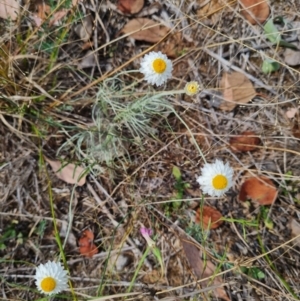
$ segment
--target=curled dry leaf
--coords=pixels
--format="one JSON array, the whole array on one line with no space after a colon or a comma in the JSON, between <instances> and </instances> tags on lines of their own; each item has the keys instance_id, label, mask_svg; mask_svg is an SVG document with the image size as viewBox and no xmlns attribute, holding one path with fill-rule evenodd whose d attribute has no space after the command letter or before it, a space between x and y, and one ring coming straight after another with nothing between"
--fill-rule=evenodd
<instances>
[{"instance_id":1,"label":"curled dry leaf","mask_svg":"<svg viewBox=\"0 0 300 301\"><path fill-rule=\"evenodd\" d=\"M216 268L214 264L210 260L206 259L205 262L201 259L201 253L194 243L189 241L182 238L181 241L183 248L185 254L187 259L197 278L200 279L210 278L210 280L205 281L201 282L202 287L214 286L214 289L212 289L216 297L228 301L230 301L230 299L227 295L226 291L224 290L222 278L220 276L216 276L216 271L215 273ZM208 293L210 292L205 291Z\"/></svg>"},{"instance_id":2,"label":"curled dry leaf","mask_svg":"<svg viewBox=\"0 0 300 301\"><path fill-rule=\"evenodd\" d=\"M250 80L243 74L239 72L233 72L231 73L224 73L221 80L220 84L220 88L222 92L223 96L223 100L220 105L220 109L226 111L230 111L234 109L236 105L248 103L255 95L256 97L256 92Z\"/></svg>"},{"instance_id":3,"label":"curled dry leaf","mask_svg":"<svg viewBox=\"0 0 300 301\"><path fill-rule=\"evenodd\" d=\"M121 33L126 34L130 34L130 38L131 37L136 40L140 40L152 43L156 43L161 40L164 36L166 36L170 29L159 23L147 18L138 18L130 20L126 25L125 25L121 31Z\"/></svg>"},{"instance_id":4,"label":"curled dry leaf","mask_svg":"<svg viewBox=\"0 0 300 301\"><path fill-rule=\"evenodd\" d=\"M117 7L122 13L127 14L135 14L139 12L140 12L144 5L144 0L118 0Z\"/></svg>"},{"instance_id":5,"label":"curled dry leaf","mask_svg":"<svg viewBox=\"0 0 300 301\"><path fill-rule=\"evenodd\" d=\"M58 161L51 160L45 156L45 159L50 165L58 178L70 184L76 184L80 186L84 185L86 181L86 175L84 172L84 168L71 163L67 164L63 164L62 162Z\"/></svg>"},{"instance_id":6,"label":"curled dry leaf","mask_svg":"<svg viewBox=\"0 0 300 301\"><path fill-rule=\"evenodd\" d=\"M230 138L230 141L229 141L231 149L236 152L243 152L252 151L256 149L257 149L257 145L259 145L261 141L259 137L252 131L244 131L246 132L242 132L241 135L234 137Z\"/></svg>"},{"instance_id":7,"label":"curled dry leaf","mask_svg":"<svg viewBox=\"0 0 300 301\"><path fill-rule=\"evenodd\" d=\"M241 8L241 13L247 21L248 20L252 25L264 23L268 17L270 13L270 8L268 4L268 0L239 0L239 1Z\"/></svg>"},{"instance_id":8,"label":"curled dry leaf","mask_svg":"<svg viewBox=\"0 0 300 301\"><path fill-rule=\"evenodd\" d=\"M20 8L20 5L18 0L1 0L0 3L0 18L7 19L15 20L17 19Z\"/></svg>"},{"instance_id":9,"label":"curled dry leaf","mask_svg":"<svg viewBox=\"0 0 300 301\"><path fill-rule=\"evenodd\" d=\"M278 192L273 182L268 178L264 176L259 176L255 177L251 177L245 180L242 185L240 191L239 196L239 200L241 201L245 201L250 198L252 200L259 203L261 205L268 205L273 204L276 199Z\"/></svg>"},{"instance_id":10,"label":"curled dry leaf","mask_svg":"<svg viewBox=\"0 0 300 301\"><path fill-rule=\"evenodd\" d=\"M80 254L87 257L91 257L96 254L98 253L98 249L96 245L93 243L94 237L94 235L92 231L90 230L87 230L83 231L81 236L78 242L79 246L79 250Z\"/></svg>"},{"instance_id":11,"label":"curled dry leaf","mask_svg":"<svg viewBox=\"0 0 300 301\"><path fill-rule=\"evenodd\" d=\"M197 209L195 222L201 225L203 225L204 229L215 229L219 227L223 222L223 220L221 220L222 216L222 214L216 209L209 206L204 205L204 206Z\"/></svg>"}]
</instances>

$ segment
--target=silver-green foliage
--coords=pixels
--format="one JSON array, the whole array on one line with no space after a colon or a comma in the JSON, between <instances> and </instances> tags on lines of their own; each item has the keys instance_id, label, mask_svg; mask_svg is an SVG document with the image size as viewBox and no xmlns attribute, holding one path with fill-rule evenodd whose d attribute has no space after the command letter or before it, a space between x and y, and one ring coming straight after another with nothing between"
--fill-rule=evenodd
<instances>
[{"instance_id":1,"label":"silver-green foliage","mask_svg":"<svg viewBox=\"0 0 300 301\"><path fill-rule=\"evenodd\" d=\"M173 109L172 105L168 102L165 95L148 91L138 91L135 84L127 85L120 79L120 75L107 79L101 84L91 111L91 115L92 123L85 130L81 130L70 138L60 149L64 149L68 146L75 145L76 150L76 154L80 160L85 160L90 166L96 163L105 162L109 164L117 157L121 157L126 153L130 143L137 143L150 136L154 136L157 130L152 125L153 118L165 118Z\"/></svg>"}]
</instances>

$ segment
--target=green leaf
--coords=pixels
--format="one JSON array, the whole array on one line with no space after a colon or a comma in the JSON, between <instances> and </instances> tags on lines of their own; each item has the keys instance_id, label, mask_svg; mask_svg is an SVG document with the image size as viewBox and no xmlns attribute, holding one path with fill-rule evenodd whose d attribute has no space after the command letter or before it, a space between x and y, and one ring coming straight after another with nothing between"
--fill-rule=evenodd
<instances>
[{"instance_id":1,"label":"green leaf","mask_svg":"<svg viewBox=\"0 0 300 301\"><path fill-rule=\"evenodd\" d=\"M180 182L182 178L181 179L181 174L180 170L177 166L173 166L172 173L175 178L178 182Z\"/></svg>"},{"instance_id":2,"label":"green leaf","mask_svg":"<svg viewBox=\"0 0 300 301\"><path fill-rule=\"evenodd\" d=\"M280 69L280 64L277 62L270 59L265 59L263 62L262 67L262 71L264 74L268 74L278 70Z\"/></svg>"},{"instance_id":3,"label":"green leaf","mask_svg":"<svg viewBox=\"0 0 300 301\"><path fill-rule=\"evenodd\" d=\"M164 264L161 254L160 250L156 247L155 246L152 250L152 251L154 255L158 261L160 265L161 269L161 277L163 277L165 272Z\"/></svg>"},{"instance_id":4,"label":"green leaf","mask_svg":"<svg viewBox=\"0 0 300 301\"><path fill-rule=\"evenodd\" d=\"M265 35L271 43L279 45L279 46L289 48L294 50L298 50L297 46L293 44L287 42L283 40L282 40L280 32L277 27L274 23L274 21L281 24L281 25L285 25L288 23L287 22L284 18L280 17L277 17L273 19L269 19L267 22L264 26Z\"/></svg>"},{"instance_id":5,"label":"green leaf","mask_svg":"<svg viewBox=\"0 0 300 301\"><path fill-rule=\"evenodd\" d=\"M275 44L279 43L281 40L281 36L279 32L272 19L269 19L265 25L264 24L264 29L266 36L270 42L274 43Z\"/></svg>"},{"instance_id":6,"label":"green leaf","mask_svg":"<svg viewBox=\"0 0 300 301\"><path fill-rule=\"evenodd\" d=\"M258 280L261 280L265 278L265 273L264 275L263 271L256 267L253 267L249 269L248 274L251 277Z\"/></svg>"},{"instance_id":7,"label":"green leaf","mask_svg":"<svg viewBox=\"0 0 300 301\"><path fill-rule=\"evenodd\" d=\"M267 207L262 206L260 210L261 211L261 215L265 226L270 230L272 230L274 228L274 224L272 220L270 219L269 214L269 209L265 208Z\"/></svg>"},{"instance_id":8,"label":"green leaf","mask_svg":"<svg viewBox=\"0 0 300 301\"><path fill-rule=\"evenodd\" d=\"M292 49L296 51L300 51L299 50L296 45L289 43L283 40L282 39L279 43L280 46L283 47Z\"/></svg>"}]
</instances>

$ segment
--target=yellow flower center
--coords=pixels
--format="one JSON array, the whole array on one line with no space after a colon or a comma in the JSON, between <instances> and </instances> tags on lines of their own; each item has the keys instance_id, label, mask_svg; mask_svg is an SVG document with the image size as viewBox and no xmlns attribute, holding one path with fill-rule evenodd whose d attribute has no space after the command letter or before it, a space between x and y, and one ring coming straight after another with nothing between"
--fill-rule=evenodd
<instances>
[{"instance_id":1,"label":"yellow flower center","mask_svg":"<svg viewBox=\"0 0 300 301\"><path fill-rule=\"evenodd\" d=\"M220 174L218 175L217 175L213 178L212 183L213 187L218 190L222 190L226 188L228 184L228 180L227 179L224 175Z\"/></svg>"},{"instance_id":2,"label":"yellow flower center","mask_svg":"<svg viewBox=\"0 0 300 301\"><path fill-rule=\"evenodd\" d=\"M160 74L164 72L165 71L167 66L166 62L162 59L160 58L158 58L153 61L153 68L155 72Z\"/></svg>"},{"instance_id":3,"label":"yellow flower center","mask_svg":"<svg viewBox=\"0 0 300 301\"><path fill-rule=\"evenodd\" d=\"M56 282L54 278L50 277L48 277L44 278L41 282L41 286L42 290L49 293L50 292L54 290L56 286Z\"/></svg>"},{"instance_id":4,"label":"yellow flower center","mask_svg":"<svg viewBox=\"0 0 300 301\"><path fill-rule=\"evenodd\" d=\"M185 87L185 93L189 95L194 95L199 92L199 85L196 81L192 81L192 82L187 83Z\"/></svg>"}]
</instances>

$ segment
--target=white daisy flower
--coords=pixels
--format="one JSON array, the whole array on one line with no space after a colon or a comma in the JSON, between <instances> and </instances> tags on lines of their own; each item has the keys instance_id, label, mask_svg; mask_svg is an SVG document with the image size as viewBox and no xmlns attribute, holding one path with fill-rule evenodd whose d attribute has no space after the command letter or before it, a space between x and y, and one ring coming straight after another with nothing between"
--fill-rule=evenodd
<instances>
[{"instance_id":1,"label":"white daisy flower","mask_svg":"<svg viewBox=\"0 0 300 301\"><path fill-rule=\"evenodd\" d=\"M192 82L188 82L185 86L184 90L187 95L192 96L198 93L200 89L200 87L197 81L190 81Z\"/></svg>"},{"instance_id":2,"label":"white daisy flower","mask_svg":"<svg viewBox=\"0 0 300 301\"><path fill-rule=\"evenodd\" d=\"M233 179L232 181L234 171L229 165L228 163L224 164L221 160L216 160L215 163L209 164L207 162L201 170L202 175L197 178L197 181L200 185L203 192L209 194L207 195L219 197L225 193L231 188L233 184Z\"/></svg>"},{"instance_id":3,"label":"white daisy flower","mask_svg":"<svg viewBox=\"0 0 300 301\"><path fill-rule=\"evenodd\" d=\"M35 282L38 289L41 292L48 295L56 294L68 288L68 283L67 272L63 268L60 263L59 263L49 261L45 264L39 265L36 269Z\"/></svg>"},{"instance_id":4,"label":"white daisy flower","mask_svg":"<svg viewBox=\"0 0 300 301\"><path fill-rule=\"evenodd\" d=\"M171 60L168 59L166 55L161 53L162 52L150 52L144 56L141 62L140 72L144 74L145 78L146 81L151 84L159 86L165 83L172 76L172 72L173 68Z\"/></svg>"}]
</instances>

